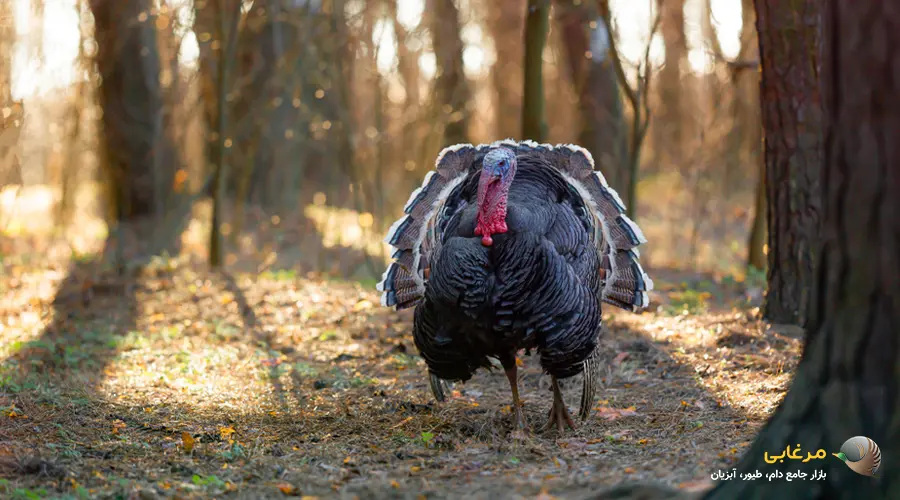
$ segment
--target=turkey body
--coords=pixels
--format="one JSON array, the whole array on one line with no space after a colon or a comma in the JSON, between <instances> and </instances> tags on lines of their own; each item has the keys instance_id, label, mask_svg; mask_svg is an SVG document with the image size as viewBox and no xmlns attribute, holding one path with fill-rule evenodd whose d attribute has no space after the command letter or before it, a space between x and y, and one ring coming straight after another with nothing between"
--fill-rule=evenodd
<instances>
[{"instance_id":1,"label":"turkey body","mask_svg":"<svg viewBox=\"0 0 900 500\"><path fill-rule=\"evenodd\" d=\"M507 232L496 235L492 246L484 246L475 232L477 176L470 176L462 187L457 204L450 205L440 249L429 258L430 276L423 302L415 308L413 339L432 373L444 380L467 381L480 367L491 367L488 357L495 357L506 367L515 362L515 353L522 349L537 350L543 370L557 378L571 377L583 371L583 361L594 351L600 331L600 251L591 241L583 202L555 169L540 158L525 156L519 158L519 169L509 189L507 209Z\"/></svg>"},{"instance_id":2,"label":"turkey body","mask_svg":"<svg viewBox=\"0 0 900 500\"><path fill-rule=\"evenodd\" d=\"M652 282L640 266L637 246L647 241L635 223L628 218L620 198L595 168L591 153L575 145L553 145L508 140L474 146L466 143L443 149L421 186L412 193L401 217L392 225L384 241L393 247L392 260L378 285L383 305L400 309L414 307L413 340L428 367L431 389L438 402L445 399L442 380L468 381L479 368L492 368L491 357L499 360L510 383L516 426L521 431L527 427L518 390L516 356L518 350L537 351L542 369L550 375L553 400L547 427L574 427L560 391L558 380L584 372L580 417L585 420L593 405L597 363L596 348L601 328L601 302L633 312L648 305Z\"/></svg>"}]
</instances>

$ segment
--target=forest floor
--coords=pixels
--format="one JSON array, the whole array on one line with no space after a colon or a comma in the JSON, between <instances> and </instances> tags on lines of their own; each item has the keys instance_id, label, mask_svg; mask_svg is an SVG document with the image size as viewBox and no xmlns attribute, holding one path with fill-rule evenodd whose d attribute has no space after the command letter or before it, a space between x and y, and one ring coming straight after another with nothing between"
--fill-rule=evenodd
<instances>
[{"instance_id":1,"label":"forest floor","mask_svg":"<svg viewBox=\"0 0 900 500\"><path fill-rule=\"evenodd\" d=\"M482 372L466 384L456 384L447 403L435 404L410 335L411 311L396 312L382 308L371 285L299 277L290 271L227 275L159 261L126 280L88 271L84 262L55 265L5 263L0 280L0 495L5 498L277 498L283 496L385 498L573 498L625 480L662 483L689 491L708 487L711 472L734 464L784 395L801 350L797 332L776 330L757 319L759 290L731 279L664 270L650 271L656 283L651 311L633 315L607 306L603 384L590 419L560 438L555 431L539 432L551 402L548 377L542 375L535 357L524 357L520 380L532 434L524 443L511 440L510 391L502 372ZM573 414L580 392L580 375L563 385Z\"/></svg>"}]
</instances>

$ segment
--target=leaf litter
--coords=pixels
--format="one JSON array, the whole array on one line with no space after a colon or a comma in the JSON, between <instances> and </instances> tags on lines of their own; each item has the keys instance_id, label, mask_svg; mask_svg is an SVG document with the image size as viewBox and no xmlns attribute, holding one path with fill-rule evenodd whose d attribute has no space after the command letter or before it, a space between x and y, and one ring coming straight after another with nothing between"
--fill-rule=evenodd
<instances>
[{"instance_id":1,"label":"leaf litter","mask_svg":"<svg viewBox=\"0 0 900 500\"><path fill-rule=\"evenodd\" d=\"M0 494L43 491L51 496L152 498L387 497L555 498L575 496L626 480L660 483L691 491L707 487L710 472L734 464L783 396L799 355L800 340L778 334L756 319L752 308L709 303L702 314L674 314L667 295L653 295L660 309L639 315L607 311L601 390L590 418L564 437L539 431L551 401L548 382L533 356L520 358L520 384L531 433L525 442L511 440L510 392L503 374L481 372L466 384L452 384L447 404L436 404L431 397L423 361L417 357L410 335L411 311L394 312L379 307L376 293L355 283L258 275L226 276L184 266L162 272L144 273L123 284L108 276L76 281L63 269L22 269L1 275L6 298L0 303L0 447ZM562 382L569 407L577 407L581 376Z\"/></svg>"}]
</instances>

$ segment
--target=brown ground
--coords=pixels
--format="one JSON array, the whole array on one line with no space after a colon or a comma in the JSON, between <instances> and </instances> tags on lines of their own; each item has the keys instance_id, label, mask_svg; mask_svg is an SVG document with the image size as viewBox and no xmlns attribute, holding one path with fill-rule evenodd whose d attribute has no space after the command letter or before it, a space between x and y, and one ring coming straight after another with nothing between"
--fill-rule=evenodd
<instances>
[{"instance_id":1,"label":"brown ground","mask_svg":"<svg viewBox=\"0 0 900 500\"><path fill-rule=\"evenodd\" d=\"M560 438L555 431L534 434L528 443L510 442L509 390L502 372L481 373L464 385L457 384L448 403L435 405L410 336L410 311L398 313L381 308L371 286L298 278L290 273L265 273L232 277L157 263L134 279L105 278L83 271L83 264L37 270L5 264L0 286L0 496L91 498L260 498L293 495L328 497L527 498L573 497L627 480L661 483L688 490L706 487L711 471L733 465L783 395L799 355L799 339L776 333L755 318L756 288L737 283L666 271L653 273L659 291L652 295L655 310L638 315L607 308L604 382L595 411L577 431ZM520 377L529 423L536 429L543 423L551 401L548 376L542 376L534 358L525 358ZM580 377L565 385L570 409L576 410Z\"/></svg>"}]
</instances>

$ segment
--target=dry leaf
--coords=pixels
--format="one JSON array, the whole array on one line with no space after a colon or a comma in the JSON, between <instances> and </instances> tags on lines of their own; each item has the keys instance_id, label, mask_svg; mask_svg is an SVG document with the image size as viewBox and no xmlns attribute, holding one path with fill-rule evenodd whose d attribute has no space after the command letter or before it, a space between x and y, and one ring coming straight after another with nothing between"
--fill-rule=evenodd
<instances>
[{"instance_id":1,"label":"dry leaf","mask_svg":"<svg viewBox=\"0 0 900 500\"><path fill-rule=\"evenodd\" d=\"M621 352L613 360L614 364L618 364L620 363L629 356L629 352Z\"/></svg>"},{"instance_id":2,"label":"dry leaf","mask_svg":"<svg viewBox=\"0 0 900 500\"><path fill-rule=\"evenodd\" d=\"M400 488L400 484L395 480L391 480L391 482L390 483L393 488L398 489Z\"/></svg>"},{"instance_id":3,"label":"dry leaf","mask_svg":"<svg viewBox=\"0 0 900 500\"><path fill-rule=\"evenodd\" d=\"M119 431L127 427L127 426L122 420L118 419L113 422L112 434L119 434Z\"/></svg>"},{"instance_id":4,"label":"dry leaf","mask_svg":"<svg viewBox=\"0 0 900 500\"><path fill-rule=\"evenodd\" d=\"M235 429L230 426L226 426L228 427L221 427L219 428L220 438L223 440L228 441L230 440L230 436L235 433Z\"/></svg>"},{"instance_id":5,"label":"dry leaf","mask_svg":"<svg viewBox=\"0 0 900 500\"><path fill-rule=\"evenodd\" d=\"M195 444L195 440L188 432L184 431L182 433L182 445L185 452L188 453L192 452Z\"/></svg>"},{"instance_id":6,"label":"dry leaf","mask_svg":"<svg viewBox=\"0 0 900 500\"><path fill-rule=\"evenodd\" d=\"M363 299L356 303L353 308L353 312L359 312L367 309L371 309L373 307L373 303L371 301Z\"/></svg>"},{"instance_id":7,"label":"dry leaf","mask_svg":"<svg viewBox=\"0 0 900 500\"><path fill-rule=\"evenodd\" d=\"M636 407L632 406L624 409L620 409L605 407L602 406L598 408L598 412L601 417L607 420L612 421L622 417L631 416L637 416Z\"/></svg>"},{"instance_id":8,"label":"dry leaf","mask_svg":"<svg viewBox=\"0 0 900 500\"><path fill-rule=\"evenodd\" d=\"M297 496L297 489L294 485L287 483L281 483L277 485L277 486L281 493L288 496Z\"/></svg>"}]
</instances>

